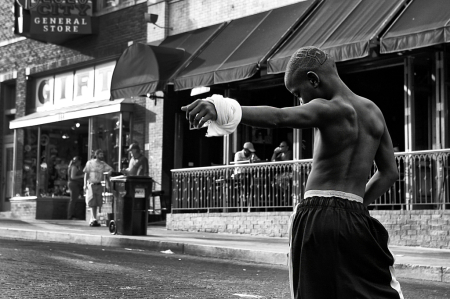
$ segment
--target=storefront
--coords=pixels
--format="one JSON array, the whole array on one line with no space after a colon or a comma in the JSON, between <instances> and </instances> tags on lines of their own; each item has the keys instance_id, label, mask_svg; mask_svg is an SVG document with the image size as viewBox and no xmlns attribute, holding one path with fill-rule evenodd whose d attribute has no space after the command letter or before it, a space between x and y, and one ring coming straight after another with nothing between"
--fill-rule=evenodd
<instances>
[{"instance_id":1,"label":"storefront","mask_svg":"<svg viewBox=\"0 0 450 299\"><path fill-rule=\"evenodd\" d=\"M67 218L65 206L69 198L68 181L68 164L76 156L80 156L83 167L89 159L93 158L93 152L97 149L102 149L105 154L105 162L117 172L128 165L128 154L126 150L133 139L133 112L134 104L128 100L110 101L110 82L115 65L115 61L41 77L36 76L31 79L33 97L30 97L29 114L10 122L10 129L14 129L15 153L19 159L13 159L14 163L13 168L16 172L13 184L17 193L11 201L37 199L36 219L63 219ZM84 216L84 208L80 208L79 217ZM80 206L83 206L84 199L80 197ZM17 138L22 133L24 138ZM23 145L19 140L23 140Z\"/></svg>"},{"instance_id":2,"label":"storefront","mask_svg":"<svg viewBox=\"0 0 450 299\"><path fill-rule=\"evenodd\" d=\"M383 112L393 142L400 178L394 185L369 208L375 210L405 210L428 209L438 214L450 206L448 119L448 80L450 72L448 34L450 14L442 7L449 7L446 1L429 2L420 0L406 1L337 1L321 1L279 46L269 54L259 56L258 71L252 76L223 80L225 73L243 61L249 66L250 53L258 52L246 43L257 35L258 29L249 34L231 50L227 38L221 39L220 33L174 80L175 91L184 95L182 105L194 100L184 89L197 88L203 84L210 87L210 92L196 97L204 97L217 93L237 99L241 105L266 105L281 107L298 105L283 85L284 72L290 57L300 47L310 45L320 47L335 58L340 76L353 92L374 101ZM313 134L307 130L278 129L266 132L263 139L256 138L257 129L240 125L235 133L223 139L224 151L223 166L217 167L205 163L194 168L184 165L182 169L173 169L173 207L169 227L184 230L194 229L238 233L266 234L271 222L263 212L291 210L294 203L301 200L311 164L310 158L313 150ZM293 142L294 161L283 163L264 163L242 166L251 175L237 180L234 175L236 166L229 164L234 152L240 149L245 141L265 140L255 146L257 154L263 159L269 159L280 138ZM233 212L255 212L255 217L267 220L267 225L257 229L234 229L245 227L246 216ZM209 223L201 213L213 213L210 217L225 217L223 223ZM226 221L235 221L242 218L238 225L228 226ZM230 22L250 22L250 16ZM184 129L188 143L194 134ZM290 173L281 183L277 178L286 173ZM263 49L261 40L257 49Z\"/></svg>"}]
</instances>

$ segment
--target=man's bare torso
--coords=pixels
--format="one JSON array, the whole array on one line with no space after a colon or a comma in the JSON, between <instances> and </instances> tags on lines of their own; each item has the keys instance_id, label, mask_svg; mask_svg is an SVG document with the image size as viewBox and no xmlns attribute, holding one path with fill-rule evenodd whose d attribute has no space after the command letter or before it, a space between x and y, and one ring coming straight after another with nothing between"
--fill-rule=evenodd
<instances>
[{"instance_id":1,"label":"man's bare torso","mask_svg":"<svg viewBox=\"0 0 450 299\"><path fill-rule=\"evenodd\" d=\"M365 188L381 138L385 129L385 123L381 112L375 104L367 99L355 95L347 99L337 98L330 100L323 100L325 105L329 105L334 114L333 120L324 122L322 126L315 129L315 137L313 167L308 179L306 190L336 190L355 194L364 197Z\"/></svg>"}]
</instances>

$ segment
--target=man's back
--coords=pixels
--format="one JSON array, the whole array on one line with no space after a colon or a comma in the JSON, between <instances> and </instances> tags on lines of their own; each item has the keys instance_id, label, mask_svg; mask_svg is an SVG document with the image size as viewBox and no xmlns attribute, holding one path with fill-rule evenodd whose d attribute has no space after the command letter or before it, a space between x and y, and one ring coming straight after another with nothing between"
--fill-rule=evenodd
<instances>
[{"instance_id":1,"label":"man's back","mask_svg":"<svg viewBox=\"0 0 450 299\"><path fill-rule=\"evenodd\" d=\"M365 188L376 153L385 130L384 119L380 110L375 104L367 99L354 95L346 98L335 98L331 100L322 100L324 105L328 105L332 114L332 121L324 121L323 125L317 128L315 132L315 140L313 164L313 168L309 176L306 188L308 190L336 190L354 194L364 197Z\"/></svg>"}]
</instances>

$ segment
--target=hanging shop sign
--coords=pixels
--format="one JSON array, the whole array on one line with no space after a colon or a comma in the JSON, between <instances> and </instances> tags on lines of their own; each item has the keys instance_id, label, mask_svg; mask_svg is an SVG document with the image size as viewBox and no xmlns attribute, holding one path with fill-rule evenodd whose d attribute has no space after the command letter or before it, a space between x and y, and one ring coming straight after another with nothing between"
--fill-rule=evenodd
<instances>
[{"instance_id":1,"label":"hanging shop sign","mask_svg":"<svg viewBox=\"0 0 450 299\"><path fill-rule=\"evenodd\" d=\"M91 17L93 9L92 0L16 0L15 10L16 22L15 33L21 35L34 39L48 42L61 43L79 36L93 33L93 26Z\"/></svg>"},{"instance_id":2,"label":"hanging shop sign","mask_svg":"<svg viewBox=\"0 0 450 299\"><path fill-rule=\"evenodd\" d=\"M97 65L90 67L46 77L36 78L33 82L33 87L35 98L35 106L37 111L62 107L68 105L77 104L108 99L110 98L110 84L116 61L106 63Z\"/></svg>"}]
</instances>

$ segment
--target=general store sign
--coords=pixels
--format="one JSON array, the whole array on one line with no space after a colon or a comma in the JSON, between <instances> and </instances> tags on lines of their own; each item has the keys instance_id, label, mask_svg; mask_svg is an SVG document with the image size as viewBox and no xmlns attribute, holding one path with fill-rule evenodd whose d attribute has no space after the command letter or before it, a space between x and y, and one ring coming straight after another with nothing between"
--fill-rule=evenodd
<instances>
[{"instance_id":1,"label":"general store sign","mask_svg":"<svg viewBox=\"0 0 450 299\"><path fill-rule=\"evenodd\" d=\"M63 38L81 34L92 34L92 23L91 18L93 9L92 0L16 0L16 3L22 8L23 12L18 14L17 22L23 24L19 28L16 33L25 35L29 34L31 38L35 37L39 40L65 39ZM27 28L26 24L30 26Z\"/></svg>"},{"instance_id":2,"label":"general store sign","mask_svg":"<svg viewBox=\"0 0 450 299\"><path fill-rule=\"evenodd\" d=\"M66 33L75 34L91 34L91 26L92 4L90 0L40 0L34 8L30 9L31 17L30 32L33 34L39 34L44 33L53 34L51 33L62 34Z\"/></svg>"}]
</instances>

